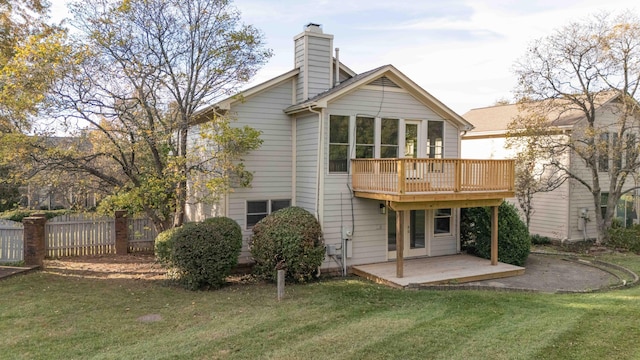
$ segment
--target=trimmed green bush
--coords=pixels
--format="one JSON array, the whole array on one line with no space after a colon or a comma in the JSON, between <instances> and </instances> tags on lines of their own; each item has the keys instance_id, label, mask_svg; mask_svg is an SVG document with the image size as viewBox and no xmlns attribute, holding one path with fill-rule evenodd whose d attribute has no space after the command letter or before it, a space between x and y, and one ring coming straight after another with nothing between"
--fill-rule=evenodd
<instances>
[{"instance_id":1,"label":"trimmed green bush","mask_svg":"<svg viewBox=\"0 0 640 360\"><path fill-rule=\"evenodd\" d=\"M504 202L499 206L498 215L498 260L501 262L521 266L524 264L529 254L531 245L531 240L526 226L520 217L515 207L511 203ZM470 208L461 210L461 247L469 253L483 258L490 259L491 253L491 221L490 208Z\"/></svg>"},{"instance_id":2,"label":"trimmed green bush","mask_svg":"<svg viewBox=\"0 0 640 360\"><path fill-rule=\"evenodd\" d=\"M316 277L317 269L323 262L325 251L320 224L312 214L300 207L289 207L272 213L264 218L253 227L253 234L250 245L251 254L255 261L254 274L269 281L277 281L277 269L284 269L286 273L286 280L300 283L308 281Z\"/></svg>"},{"instance_id":3,"label":"trimmed green bush","mask_svg":"<svg viewBox=\"0 0 640 360\"><path fill-rule=\"evenodd\" d=\"M242 245L242 236L238 224L229 219L187 224L176 230L172 237L173 244L172 265L176 268L179 281L186 289L195 290L207 287L218 288L226 284L226 277L230 274L237 264ZM235 228L230 222L235 223Z\"/></svg>"},{"instance_id":4,"label":"trimmed green bush","mask_svg":"<svg viewBox=\"0 0 640 360\"><path fill-rule=\"evenodd\" d=\"M548 237L537 234L533 234L532 236L531 234L531 243L537 245L545 245L550 244L552 243L552 239Z\"/></svg>"},{"instance_id":5,"label":"trimmed green bush","mask_svg":"<svg viewBox=\"0 0 640 360\"><path fill-rule=\"evenodd\" d=\"M634 225L629 228L624 228L620 227L616 228L611 228L609 231L609 239L605 246L613 249L629 251L640 254L640 225Z\"/></svg>"},{"instance_id":6,"label":"trimmed green bush","mask_svg":"<svg viewBox=\"0 0 640 360\"><path fill-rule=\"evenodd\" d=\"M220 234L226 238L240 239L238 240L242 243L242 231L240 227L237 222L230 218L226 217L215 217L203 220L203 223L213 225Z\"/></svg>"},{"instance_id":7,"label":"trimmed green bush","mask_svg":"<svg viewBox=\"0 0 640 360\"><path fill-rule=\"evenodd\" d=\"M158 234L155 240L154 245L154 251L157 261L165 265L172 266L173 256L173 246L175 235L180 228L174 228L172 229L166 230Z\"/></svg>"}]
</instances>

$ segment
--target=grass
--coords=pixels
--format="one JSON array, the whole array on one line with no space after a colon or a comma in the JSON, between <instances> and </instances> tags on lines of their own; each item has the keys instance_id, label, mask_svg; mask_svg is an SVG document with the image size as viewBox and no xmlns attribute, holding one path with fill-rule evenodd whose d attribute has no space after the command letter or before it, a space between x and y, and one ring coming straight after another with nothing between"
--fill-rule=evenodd
<instances>
[{"instance_id":1,"label":"grass","mask_svg":"<svg viewBox=\"0 0 640 360\"><path fill-rule=\"evenodd\" d=\"M0 359L357 359L599 359L603 358L640 359L640 287L602 293L563 295L482 291L405 291L391 289L353 278L324 281L307 285L287 286L285 300L277 302L275 285L258 284L230 286L218 291L192 292L145 280L95 280L37 272L4 280L0 284ZM640 255L608 255L604 260L614 262L640 273ZM140 317L151 314L161 315L162 320L155 322L143 322Z\"/></svg>"}]
</instances>

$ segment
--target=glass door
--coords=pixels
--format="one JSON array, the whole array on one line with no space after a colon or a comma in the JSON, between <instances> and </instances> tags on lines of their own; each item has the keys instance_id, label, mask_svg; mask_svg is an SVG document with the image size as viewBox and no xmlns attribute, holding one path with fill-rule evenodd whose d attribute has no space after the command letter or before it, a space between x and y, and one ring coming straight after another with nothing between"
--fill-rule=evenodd
<instances>
[{"instance_id":1,"label":"glass door","mask_svg":"<svg viewBox=\"0 0 640 360\"><path fill-rule=\"evenodd\" d=\"M426 216L426 210L411 210L409 211L404 211L404 227L403 231L404 239L404 250L403 257L422 256L427 255ZM397 213L389 208L387 222L388 236L388 245L389 259L396 258L396 238L397 234L396 227L396 219Z\"/></svg>"}]
</instances>

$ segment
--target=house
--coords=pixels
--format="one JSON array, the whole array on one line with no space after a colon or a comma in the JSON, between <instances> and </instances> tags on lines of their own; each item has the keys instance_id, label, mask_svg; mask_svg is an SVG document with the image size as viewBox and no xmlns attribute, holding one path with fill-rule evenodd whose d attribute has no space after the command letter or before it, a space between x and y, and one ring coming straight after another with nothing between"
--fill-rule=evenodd
<instances>
[{"instance_id":1,"label":"house","mask_svg":"<svg viewBox=\"0 0 640 360\"><path fill-rule=\"evenodd\" d=\"M530 233L544 236L563 241L573 241L596 238L597 234L594 211L600 211L604 209L594 209L593 197L586 187L571 177L553 191L535 193L532 202L533 211L530 222ZM514 104L507 104L469 110L463 117L476 127L462 136L462 156L477 159L506 159L515 157L515 150L505 147L508 125L519 116L524 116L527 108ZM557 136L572 139L580 138L587 124L584 114L576 110L550 111L545 120L551 130L556 131ZM596 128L606 129L601 136L605 136L609 144L617 138L618 101L616 95L604 94L596 103ZM620 223L628 225L638 221L636 215L638 205L634 191L623 195L616 207L616 217ZM589 170L582 159L573 153L559 156L563 165L571 172L577 174L585 174L584 179L590 179ZM608 154L598 156L603 205L605 209L609 185L609 180L605 173L611 169L613 157ZM630 189L636 186L636 176L630 176L622 189ZM517 205L516 199L508 199L513 203Z\"/></svg>"},{"instance_id":2,"label":"house","mask_svg":"<svg viewBox=\"0 0 640 360\"><path fill-rule=\"evenodd\" d=\"M294 37L295 55L292 70L209 107L203 111L203 119L213 113L233 115L238 126L248 125L262 131L263 146L244 158L246 167L254 172L252 187L235 189L216 205L194 204L188 207L185 215L192 221L222 214L236 220L243 229L245 240L241 261L249 261L247 245L252 226L269 213L291 205L302 207L316 216L322 227L328 254L322 268L342 268L397 260L397 275L401 279L404 258L429 257L459 254L459 207L484 205L497 206L506 198L513 196L513 160L481 161L460 160L461 134L472 129L471 124L438 100L393 66L386 65L358 74L338 60L338 50L333 57L333 35L325 34L319 24L308 24L300 34Z\"/></svg>"}]
</instances>

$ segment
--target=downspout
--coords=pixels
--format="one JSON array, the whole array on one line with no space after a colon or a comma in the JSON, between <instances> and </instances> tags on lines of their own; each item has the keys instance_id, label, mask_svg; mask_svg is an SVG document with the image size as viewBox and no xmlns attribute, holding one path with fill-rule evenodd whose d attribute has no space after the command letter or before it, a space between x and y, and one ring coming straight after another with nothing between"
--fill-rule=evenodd
<instances>
[{"instance_id":1,"label":"downspout","mask_svg":"<svg viewBox=\"0 0 640 360\"><path fill-rule=\"evenodd\" d=\"M322 121L322 112L313 110L311 105L308 106L308 111L318 114L319 119L318 124L319 128L318 135L318 141L317 164L316 173L317 171L316 182L316 196L315 213L321 228L323 227L322 218L320 215L320 210L319 205L321 193L320 189L321 163L322 158L321 153L323 152L322 141L323 130ZM317 275L319 278L321 265L317 269Z\"/></svg>"},{"instance_id":2,"label":"downspout","mask_svg":"<svg viewBox=\"0 0 640 360\"><path fill-rule=\"evenodd\" d=\"M322 112L320 111L313 110L311 105L309 105L308 110L309 112L318 114L319 119L318 126L319 126L318 133L318 150L317 154L316 183L316 195L315 214L322 227L322 223L319 209L320 195L320 189L321 155L322 150L323 152L322 143L323 128L322 123Z\"/></svg>"},{"instance_id":3,"label":"downspout","mask_svg":"<svg viewBox=\"0 0 640 360\"><path fill-rule=\"evenodd\" d=\"M339 58L339 48L335 48L335 75L334 86L336 86L340 84L339 77L339 63L340 65Z\"/></svg>"},{"instance_id":4,"label":"downspout","mask_svg":"<svg viewBox=\"0 0 640 360\"><path fill-rule=\"evenodd\" d=\"M297 117L292 120L292 162L291 195L291 205L296 207L297 201L297 196L296 198L297 192Z\"/></svg>"}]
</instances>

